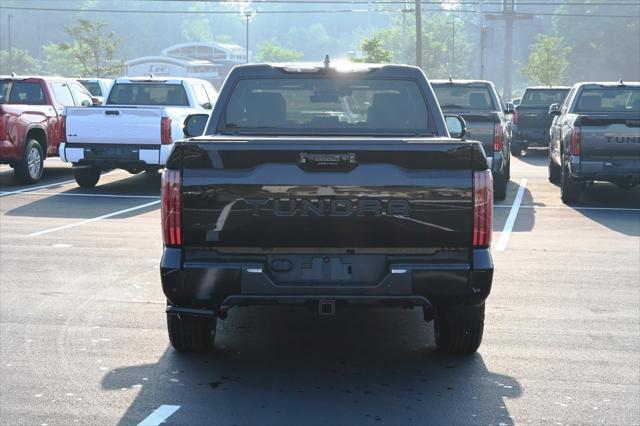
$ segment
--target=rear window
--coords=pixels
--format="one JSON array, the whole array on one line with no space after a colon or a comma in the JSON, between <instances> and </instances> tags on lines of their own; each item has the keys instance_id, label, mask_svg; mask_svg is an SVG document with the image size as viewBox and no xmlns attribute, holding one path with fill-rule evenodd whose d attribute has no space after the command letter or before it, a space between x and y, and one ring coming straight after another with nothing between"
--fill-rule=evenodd
<instances>
[{"instance_id":1,"label":"rear window","mask_svg":"<svg viewBox=\"0 0 640 426\"><path fill-rule=\"evenodd\" d=\"M567 96L569 90L533 90L527 89L524 94L520 103L520 105L527 106L538 106L547 107L555 103L561 104Z\"/></svg>"},{"instance_id":2,"label":"rear window","mask_svg":"<svg viewBox=\"0 0 640 426\"><path fill-rule=\"evenodd\" d=\"M92 96L99 96L97 97L103 96L100 86L97 82L80 81L81 84L89 91Z\"/></svg>"},{"instance_id":3,"label":"rear window","mask_svg":"<svg viewBox=\"0 0 640 426\"><path fill-rule=\"evenodd\" d=\"M609 87L607 88L586 88L580 93L576 103L575 112L640 112L640 87Z\"/></svg>"},{"instance_id":4,"label":"rear window","mask_svg":"<svg viewBox=\"0 0 640 426\"><path fill-rule=\"evenodd\" d=\"M45 97L40 83L34 82L29 82L13 81L10 92L8 93L10 82L10 80L5 80L0 83L0 103L11 104L45 105Z\"/></svg>"},{"instance_id":5,"label":"rear window","mask_svg":"<svg viewBox=\"0 0 640 426\"><path fill-rule=\"evenodd\" d=\"M490 89L486 84L480 85L466 85L446 84L440 85L436 84L432 85L441 108L446 109L484 110L490 111L494 111L498 110L494 102Z\"/></svg>"},{"instance_id":6,"label":"rear window","mask_svg":"<svg viewBox=\"0 0 640 426\"><path fill-rule=\"evenodd\" d=\"M369 135L382 134L388 135L403 134L432 134L434 130L422 92L414 81L404 80L353 78L319 78L242 79L237 83L225 108L221 131L236 134L361 134Z\"/></svg>"},{"instance_id":7,"label":"rear window","mask_svg":"<svg viewBox=\"0 0 640 426\"><path fill-rule=\"evenodd\" d=\"M107 102L109 105L137 105L160 106L189 106L188 99L183 86L179 84L149 83L117 83L111 88Z\"/></svg>"},{"instance_id":8,"label":"rear window","mask_svg":"<svg viewBox=\"0 0 640 426\"><path fill-rule=\"evenodd\" d=\"M9 80L0 80L0 103L4 103L7 98L9 84Z\"/></svg>"}]
</instances>

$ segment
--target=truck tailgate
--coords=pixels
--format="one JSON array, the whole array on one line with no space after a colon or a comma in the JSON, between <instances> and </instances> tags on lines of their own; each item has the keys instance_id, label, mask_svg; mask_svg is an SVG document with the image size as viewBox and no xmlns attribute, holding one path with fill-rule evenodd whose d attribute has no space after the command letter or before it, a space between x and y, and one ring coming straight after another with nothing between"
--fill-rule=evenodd
<instances>
[{"instance_id":1,"label":"truck tailgate","mask_svg":"<svg viewBox=\"0 0 640 426\"><path fill-rule=\"evenodd\" d=\"M543 129L548 130L551 125L553 118L548 112L548 108L535 108L531 107L529 108L518 106L517 110L519 117L518 127L522 129Z\"/></svg>"},{"instance_id":2,"label":"truck tailgate","mask_svg":"<svg viewBox=\"0 0 640 426\"><path fill-rule=\"evenodd\" d=\"M94 108L66 108L66 119L67 141L71 143L118 144L161 145L161 122L164 112L163 108L145 107L96 107Z\"/></svg>"},{"instance_id":3,"label":"truck tailgate","mask_svg":"<svg viewBox=\"0 0 640 426\"><path fill-rule=\"evenodd\" d=\"M187 142L180 151L182 167L182 200L183 246L267 250L273 248L374 249L378 248L419 249L471 246L473 203L473 167L486 169L486 161L477 144L450 140L425 143L406 143L399 141L342 141L313 139L311 144L303 140L287 141L256 140L228 143L203 143Z\"/></svg>"},{"instance_id":4,"label":"truck tailgate","mask_svg":"<svg viewBox=\"0 0 640 426\"><path fill-rule=\"evenodd\" d=\"M467 125L467 133L466 137L471 140L476 140L481 142L485 151L489 156L493 154L494 132L495 123L499 122L498 118L491 115L463 113L461 115L464 119Z\"/></svg>"},{"instance_id":5,"label":"truck tailgate","mask_svg":"<svg viewBox=\"0 0 640 426\"><path fill-rule=\"evenodd\" d=\"M640 116L635 113L628 116L612 117L580 116L581 146L581 161L620 160L640 160Z\"/></svg>"}]
</instances>

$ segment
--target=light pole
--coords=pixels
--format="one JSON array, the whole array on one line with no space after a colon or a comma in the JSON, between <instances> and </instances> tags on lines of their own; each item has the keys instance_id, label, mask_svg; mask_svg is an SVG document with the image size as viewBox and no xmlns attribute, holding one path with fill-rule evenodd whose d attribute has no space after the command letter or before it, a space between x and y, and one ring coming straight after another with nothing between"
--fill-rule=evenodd
<instances>
[{"instance_id":1,"label":"light pole","mask_svg":"<svg viewBox=\"0 0 640 426\"><path fill-rule=\"evenodd\" d=\"M11 30L11 19L14 18L14 15L10 14L7 16L8 24L8 65L9 69L8 70L8 74L10 75L12 71L12 51Z\"/></svg>"},{"instance_id":2,"label":"light pole","mask_svg":"<svg viewBox=\"0 0 640 426\"><path fill-rule=\"evenodd\" d=\"M243 12L243 16L245 17L246 21L246 63L250 62L249 61L249 27L250 21L253 16L255 16L255 12L251 9L245 9Z\"/></svg>"},{"instance_id":3,"label":"light pole","mask_svg":"<svg viewBox=\"0 0 640 426\"><path fill-rule=\"evenodd\" d=\"M415 8L416 44L416 66L422 69L422 21L421 0L415 0Z\"/></svg>"}]
</instances>

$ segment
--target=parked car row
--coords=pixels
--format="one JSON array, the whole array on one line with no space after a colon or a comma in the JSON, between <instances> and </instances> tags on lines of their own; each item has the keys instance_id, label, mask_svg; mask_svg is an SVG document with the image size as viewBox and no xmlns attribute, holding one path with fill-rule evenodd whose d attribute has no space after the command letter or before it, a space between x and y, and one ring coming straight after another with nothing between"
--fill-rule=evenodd
<instances>
[{"instance_id":1,"label":"parked car row","mask_svg":"<svg viewBox=\"0 0 640 426\"><path fill-rule=\"evenodd\" d=\"M217 90L206 80L167 77L100 79L74 79L58 77L29 77L12 75L0 77L0 163L10 164L20 182L28 184L37 182L42 176L45 158L59 156L62 160L73 164L74 177L80 186L89 187L96 185L103 170L121 168L133 173L156 171L164 166L173 141L185 137L182 128L184 119L190 114L209 111L217 98Z\"/></svg>"},{"instance_id":2,"label":"parked car row","mask_svg":"<svg viewBox=\"0 0 640 426\"><path fill-rule=\"evenodd\" d=\"M102 171L119 167L132 173L153 172L163 168L175 141L185 138L184 120L195 113L208 117L218 97L218 93L211 83L203 80L171 77L153 77L79 80L57 77L28 77L0 76L0 163L11 164L20 182L34 183L42 176L44 158L59 155L63 161L72 163L74 176L80 187L91 187L97 185ZM494 199L505 199L510 175L511 156L521 156L533 145L549 146L549 181L560 184L562 201L576 202L582 190L597 180L610 181L626 189L638 185L640 178L640 82L579 83L571 87L528 87L517 101L518 105L502 102L493 82L484 80L430 80L430 82L444 114L456 114L465 120L465 139L481 141L493 177Z\"/></svg>"}]
</instances>

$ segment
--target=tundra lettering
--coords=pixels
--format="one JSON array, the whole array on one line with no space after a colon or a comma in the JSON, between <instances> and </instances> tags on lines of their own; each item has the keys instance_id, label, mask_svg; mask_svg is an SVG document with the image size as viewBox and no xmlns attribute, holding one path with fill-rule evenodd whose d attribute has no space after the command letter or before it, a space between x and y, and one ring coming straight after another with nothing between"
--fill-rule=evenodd
<instances>
[{"instance_id":1,"label":"tundra lettering","mask_svg":"<svg viewBox=\"0 0 640 426\"><path fill-rule=\"evenodd\" d=\"M252 208L252 216L259 216L266 213L282 217L293 216L297 215L306 217L310 216L345 217L353 215L360 216L409 216L409 201L400 199L381 200L377 199L365 199L353 201L349 199L299 199L248 198L242 200Z\"/></svg>"}]
</instances>

